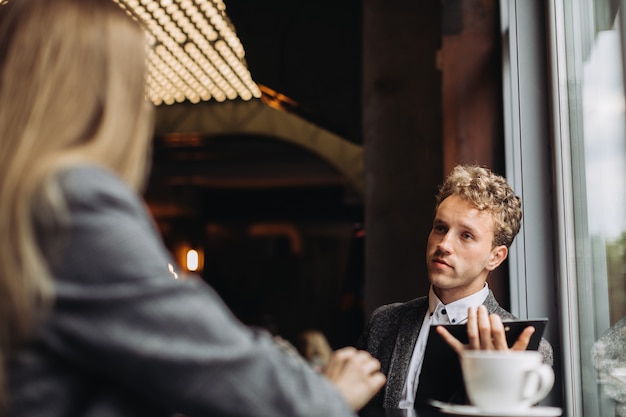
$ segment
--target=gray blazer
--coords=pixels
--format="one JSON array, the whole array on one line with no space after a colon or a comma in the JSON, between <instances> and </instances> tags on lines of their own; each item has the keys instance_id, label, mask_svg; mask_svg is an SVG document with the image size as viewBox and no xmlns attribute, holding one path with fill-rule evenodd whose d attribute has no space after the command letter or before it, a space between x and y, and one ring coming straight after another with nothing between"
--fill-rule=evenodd
<instances>
[{"instance_id":1,"label":"gray blazer","mask_svg":"<svg viewBox=\"0 0 626 417\"><path fill-rule=\"evenodd\" d=\"M61 235L43 219L37 223L41 246L54 277L56 300L49 314L44 317L34 342L19 348L10 360L8 378L12 416L45 417L63 416L82 417L163 416L181 413L187 416L290 416L355 416L338 392L326 379L313 371L303 362L278 350L268 332L255 332L238 322L213 290L199 279L175 279L167 264L174 264L141 200L110 172L98 168L82 167L72 169L58 176L60 188L67 201L71 222Z\"/></svg>"},{"instance_id":2,"label":"gray blazer","mask_svg":"<svg viewBox=\"0 0 626 417\"><path fill-rule=\"evenodd\" d=\"M424 296L404 303L397 303L381 306L373 312L366 327L357 344L358 348L366 350L381 362L382 371L387 377L387 382L384 388L370 401L370 405L381 406L388 408L398 407L416 341L428 308L428 297ZM499 306L491 290L484 303L490 313L496 313L504 319L516 319L513 315ZM552 347L546 340L542 338L539 349L544 356L544 362L552 365L553 359ZM462 380L449 381L462 389ZM420 387L418 387L418 397L421 386L426 381L420 380Z\"/></svg>"}]
</instances>

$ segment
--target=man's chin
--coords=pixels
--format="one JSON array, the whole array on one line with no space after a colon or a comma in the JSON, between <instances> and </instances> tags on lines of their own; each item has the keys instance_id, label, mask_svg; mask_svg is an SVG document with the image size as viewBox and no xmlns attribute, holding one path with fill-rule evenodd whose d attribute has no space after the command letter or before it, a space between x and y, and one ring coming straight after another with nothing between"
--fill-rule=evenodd
<instances>
[{"instance_id":1,"label":"man's chin","mask_svg":"<svg viewBox=\"0 0 626 417\"><path fill-rule=\"evenodd\" d=\"M446 265L433 263L427 267L429 277L435 279L439 278L444 279L454 279L454 269L451 267Z\"/></svg>"},{"instance_id":2,"label":"man's chin","mask_svg":"<svg viewBox=\"0 0 626 417\"><path fill-rule=\"evenodd\" d=\"M430 273L429 276L429 281L434 287L439 288L446 289L453 288L457 285L454 279L448 276L438 273Z\"/></svg>"}]
</instances>

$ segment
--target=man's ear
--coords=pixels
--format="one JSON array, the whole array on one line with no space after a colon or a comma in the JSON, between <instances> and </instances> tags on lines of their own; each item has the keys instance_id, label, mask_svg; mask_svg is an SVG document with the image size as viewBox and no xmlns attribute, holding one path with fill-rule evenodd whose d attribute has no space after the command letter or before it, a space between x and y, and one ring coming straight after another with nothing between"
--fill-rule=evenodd
<instances>
[{"instance_id":1,"label":"man's ear","mask_svg":"<svg viewBox=\"0 0 626 417\"><path fill-rule=\"evenodd\" d=\"M508 249L504 244L499 246L495 247L491 250L491 259L487 265L487 270L492 271L495 269L505 260L508 255Z\"/></svg>"}]
</instances>

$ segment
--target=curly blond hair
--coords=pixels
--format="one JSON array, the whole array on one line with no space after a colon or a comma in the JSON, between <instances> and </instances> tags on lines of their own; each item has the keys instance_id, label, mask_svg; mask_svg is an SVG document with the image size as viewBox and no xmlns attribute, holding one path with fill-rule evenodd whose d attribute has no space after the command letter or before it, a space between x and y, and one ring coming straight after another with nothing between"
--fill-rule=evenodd
<instances>
[{"instance_id":1,"label":"curly blond hair","mask_svg":"<svg viewBox=\"0 0 626 417\"><path fill-rule=\"evenodd\" d=\"M516 196L504 177L496 174L487 168L476 165L457 165L442 184L436 197L436 210L444 199L452 195L457 195L464 199L481 211L486 211L493 216L495 228L493 242L493 247L504 245L510 247L521 226L522 213L520 197Z\"/></svg>"}]
</instances>

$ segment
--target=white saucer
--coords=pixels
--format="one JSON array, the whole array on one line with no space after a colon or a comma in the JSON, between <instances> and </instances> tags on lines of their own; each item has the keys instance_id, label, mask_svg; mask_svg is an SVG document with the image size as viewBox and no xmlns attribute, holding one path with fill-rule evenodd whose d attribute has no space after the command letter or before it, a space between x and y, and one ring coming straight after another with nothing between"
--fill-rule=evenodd
<instances>
[{"instance_id":1,"label":"white saucer","mask_svg":"<svg viewBox=\"0 0 626 417\"><path fill-rule=\"evenodd\" d=\"M523 410L501 411L485 411L474 406L450 404L440 405L440 409L443 413L456 415L490 417L553 417L562 416L562 409L557 407L535 406Z\"/></svg>"}]
</instances>

